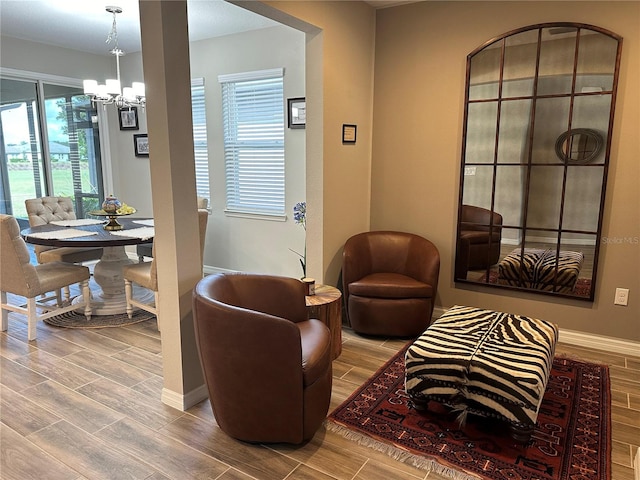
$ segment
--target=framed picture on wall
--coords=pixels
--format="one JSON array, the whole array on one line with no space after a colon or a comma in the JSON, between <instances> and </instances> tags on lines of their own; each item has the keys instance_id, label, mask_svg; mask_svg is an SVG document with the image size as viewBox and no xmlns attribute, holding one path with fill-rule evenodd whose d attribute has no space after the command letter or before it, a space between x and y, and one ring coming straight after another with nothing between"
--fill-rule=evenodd
<instances>
[{"instance_id":1,"label":"framed picture on wall","mask_svg":"<svg viewBox=\"0 0 640 480\"><path fill-rule=\"evenodd\" d=\"M306 102L304 97L299 98L293 98L287 99L288 111L288 127L292 129L304 129L306 124Z\"/></svg>"},{"instance_id":2,"label":"framed picture on wall","mask_svg":"<svg viewBox=\"0 0 640 480\"><path fill-rule=\"evenodd\" d=\"M136 157L149 157L149 153L148 134L137 134L133 136L134 142L134 151Z\"/></svg>"},{"instance_id":3,"label":"framed picture on wall","mask_svg":"<svg viewBox=\"0 0 640 480\"><path fill-rule=\"evenodd\" d=\"M356 142L357 125L351 124L343 124L342 133L342 142L345 144L355 144Z\"/></svg>"},{"instance_id":4,"label":"framed picture on wall","mask_svg":"<svg viewBox=\"0 0 640 480\"><path fill-rule=\"evenodd\" d=\"M120 130L139 130L137 107L127 107L118 109L118 114Z\"/></svg>"}]
</instances>

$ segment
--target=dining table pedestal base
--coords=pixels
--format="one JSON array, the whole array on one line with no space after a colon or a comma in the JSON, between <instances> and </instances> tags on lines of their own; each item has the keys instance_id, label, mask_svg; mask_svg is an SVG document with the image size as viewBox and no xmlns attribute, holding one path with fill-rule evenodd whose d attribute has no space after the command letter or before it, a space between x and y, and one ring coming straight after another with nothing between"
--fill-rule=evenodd
<instances>
[{"instance_id":1,"label":"dining table pedestal base","mask_svg":"<svg viewBox=\"0 0 640 480\"><path fill-rule=\"evenodd\" d=\"M93 281L100 287L100 291L93 289L91 303L93 315L113 315L126 313L126 301L123 272L123 266L134 263L127 255L124 246L117 246L113 247L104 247L103 255L93 268ZM146 288L134 286L133 295L138 300L145 303L152 303L154 299L154 293ZM81 296L76 298L73 302L81 302Z\"/></svg>"}]
</instances>

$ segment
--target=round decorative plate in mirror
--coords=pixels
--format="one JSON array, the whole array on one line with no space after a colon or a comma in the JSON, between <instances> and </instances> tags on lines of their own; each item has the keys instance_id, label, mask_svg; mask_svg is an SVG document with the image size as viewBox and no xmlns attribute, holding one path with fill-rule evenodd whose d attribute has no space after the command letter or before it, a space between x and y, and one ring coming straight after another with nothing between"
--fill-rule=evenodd
<instances>
[{"instance_id":1,"label":"round decorative plate in mirror","mask_svg":"<svg viewBox=\"0 0 640 480\"><path fill-rule=\"evenodd\" d=\"M555 152L559 159L570 162L579 163L588 163L596 159L602 151L604 143L602 135L596 130L584 128L579 128L563 132L558 138L555 145Z\"/></svg>"}]
</instances>

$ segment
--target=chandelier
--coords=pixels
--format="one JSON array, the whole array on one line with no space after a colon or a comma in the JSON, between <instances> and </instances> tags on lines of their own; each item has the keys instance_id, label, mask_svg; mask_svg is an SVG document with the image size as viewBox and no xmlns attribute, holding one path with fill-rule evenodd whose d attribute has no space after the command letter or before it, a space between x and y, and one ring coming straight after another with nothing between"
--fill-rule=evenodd
<instances>
[{"instance_id":1,"label":"chandelier","mask_svg":"<svg viewBox=\"0 0 640 480\"><path fill-rule=\"evenodd\" d=\"M83 80L84 94L91 96L91 101L104 106L112 104L119 108L138 106L144 108L146 103L145 92L145 85L141 82L133 82L131 87L121 88L120 65L120 57L126 53L119 48L116 18L117 14L122 13L122 8L115 6L107 6L106 11L113 14L113 21L111 30L106 39L107 44L113 43L113 48L109 51L116 59L117 79L107 79L105 84L100 84L95 80Z\"/></svg>"}]
</instances>

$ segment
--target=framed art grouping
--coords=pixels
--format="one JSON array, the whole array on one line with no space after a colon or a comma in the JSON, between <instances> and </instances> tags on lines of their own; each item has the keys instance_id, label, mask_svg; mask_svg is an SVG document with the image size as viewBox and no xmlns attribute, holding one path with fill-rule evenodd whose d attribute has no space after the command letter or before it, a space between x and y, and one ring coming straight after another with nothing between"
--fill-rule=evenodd
<instances>
[{"instance_id":1,"label":"framed art grouping","mask_svg":"<svg viewBox=\"0 0 640 480\"><path fill-rule=\"evenodd\" d=\"M120 130L139 130L137 107L126 107L124 108L119 108L118 111L119 124Z\"/></svg>"},{"instance_id":2,"label":"framed art grouping","mask_svg":"<svg viewBox=\"0 0 640 480\"><path fill-rule=\"evenodd\" d=\"M287 99L288 111L288 127L292 129L304 129L306 124L306 102L304 97L299 98L293 98Z\"/></svg>"},{"instance_id":3,"label":"framed art grouping","mask_svg":"<svg viewBox=\"0 0 640 480\"><path fill-rule=\"evenodd\" d=\"M137 134L133 136L134 142L134 149L136 157L149 157L149 153L148 134Z\"/></svg>"}]
</instances>

